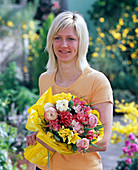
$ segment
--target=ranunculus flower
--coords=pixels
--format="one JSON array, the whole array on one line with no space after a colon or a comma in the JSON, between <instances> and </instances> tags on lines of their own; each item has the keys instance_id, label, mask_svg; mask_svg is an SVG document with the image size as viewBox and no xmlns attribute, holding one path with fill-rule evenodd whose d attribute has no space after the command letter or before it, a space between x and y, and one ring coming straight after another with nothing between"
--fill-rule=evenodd
<instances>
[{"instance_id":1,"label":"ranunculus flower","mask_svg":"<svg viewBox=\"0 0 138 170\"><path fill-rule=\"evenodd\" d=\"M89 114L89 123L91 128L92 128L96 127L98 119L97 118L94 114Z\"/></svg>"},{"instance_id":2,"label":"ranunculus flower","mask_svg":"<svg viewBox=\"0 0 138 170\"><path fill-rule=\"evenodd\" d=\"M44 110L45 110L49 107L53 107L55 106L51 103L46 103L44 106Z\"/></svg>"},{"instance_id":3,"label":"ranunculus flower","mask_svg":"<svg viewBox=\"0 0 138 170\"><path fill-rule=\"evenodd\" d=\"M66 111L68 108L68 102L69 104L68 100L64 99L62 100L57 100L56 102L56 106L57 110L62 111Z\"/></svg>"},{"instance_id":4,"label":"ranunculus flower","mask_svg":"<svg viewBox=\"0 0 138 170\"><path fill-rule=\"evenodd\" d=\"M81 149L88 149L89 147L89 140L86 138L82 138L82 139L77 141L76 146L78 147L78 151L81 151Z\"/></svg>"},{"instance_id":5,"label":"ranunculus flower","mask_svg":"<svg viewBox=\"0 0 138 170\"><path fill-rule=\"evenodd\" d=\"M56 109L53 108L53 107L49 107L45 109L45 111L44 116L47 121L48 119L48 121L57 119L57 117L58 113L57 113Z\"/></svg>"},{"instance_id":6,"label":"ranunculus flower","mask_svg":"<svg viewBox=\"0 0 138 170\"><path fill-rule=\"evenodd\" d=\"M84 111L80 105L75 106L71 107L74 109L76 113L84 113Z\"/></svg>"},{"instance_id":7,"label":"ranunculus flower","mask_svg":"<svg viewBox=\"0 0 138 170\"><path fill-rule=\"evenodd\" d=\"M132 164L131 159L132 158L127 158L126 161L126 163L131 164Z\"/></svg>"},{"instance_id":8,"label":"ranunculus flower","mask_svg":"<svg viewBox=\"0 0 138 170\"><path fill-rule=\"evenodd\" d=\"M75 121L74 119L72 122L73 127L73 131L76 132L80 131L81 125L80 123Z\"/></svg>"}]
</instances>

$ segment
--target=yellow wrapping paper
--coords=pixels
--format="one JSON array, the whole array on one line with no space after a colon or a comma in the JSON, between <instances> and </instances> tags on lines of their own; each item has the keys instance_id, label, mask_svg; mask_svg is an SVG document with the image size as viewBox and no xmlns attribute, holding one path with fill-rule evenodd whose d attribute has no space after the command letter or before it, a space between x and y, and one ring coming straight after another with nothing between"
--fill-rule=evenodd
<instances>
[{"instance_id":1,"label":"yellow wrapping paper","mask_svg":"<svg viewBox=\"0 0 138 170\"><path fill-rule=\"evenodd\" d=\"M52 148L59 153L65 155L69 155L74 154L74 153L70 145L65 144L67 143L62 143L55 140L52 133L48 132L47 133L42 130L41 123L41 119L45 118L44 117L44 106L47 102L48 103L56 104L56 100L60 100L65 99L69 101L71 100L71 96L72 96L69 92L68 94L62 93L52 96L52 91L51 86L39 99L33 106L28 109L29 116L27 121L26 128L27 129L30 131L36 131L38 132L37 137L38 138L46 144ZM46 166L48 162L48 151L43 145L38 142L37 143L36 145L30 145L26 148L24 150L24 155L27 160L35 164L42 166ZM92 143L95 143L100 140L102 139L104 133L103 132L104 130L102 129L104 128L100 129L101 133L100 138L94 142ZM54 152L49 151L49 159L51 158L54 153ZM99 122L98 120L98 124L101 124L100 120Z\"/></svg>"}]
</instances>

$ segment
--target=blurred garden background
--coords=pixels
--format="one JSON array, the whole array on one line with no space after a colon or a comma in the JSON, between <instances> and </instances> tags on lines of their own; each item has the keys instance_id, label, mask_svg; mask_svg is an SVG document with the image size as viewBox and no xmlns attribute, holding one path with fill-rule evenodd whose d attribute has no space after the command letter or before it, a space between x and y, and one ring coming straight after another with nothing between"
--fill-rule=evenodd
<instances>
[{"instance_id":1,"label":"blurred garden background","mask_svg":"<svg viewBox=\"0 0 138 170\"><path fill-rule=\"evenodd\" d=\"M108 78L112 85L114 97L114 113L113 132L111 140L111 144L114 146L118 146L118 142L121 142L119 155L115 164L103 170L134 170L138 169L138 74L137 70L138 66L138 0L85 0L0 0L0 170L33 170L33 166L24 161L23 156L23 150L26 145L26 141L25 136L30 133L25 128L28 115L27 110L30 106L36 102L39 97L38 82L38 78L41 73L45 71L45 66L48 60L48 54L45 50L47 33L51 23L55 16L62 11L68 10L80 12L84 17L87 23L90 35L89 51L88 52L87 59L92 67L104 73Z\"/></svg>"}]
</instances>

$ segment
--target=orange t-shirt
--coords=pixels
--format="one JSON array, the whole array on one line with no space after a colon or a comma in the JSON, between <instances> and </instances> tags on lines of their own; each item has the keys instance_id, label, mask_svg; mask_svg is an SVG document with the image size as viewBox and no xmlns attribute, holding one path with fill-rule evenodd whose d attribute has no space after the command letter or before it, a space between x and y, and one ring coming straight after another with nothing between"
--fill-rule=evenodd
<instances>
[{"instance_id":1,"label":"orange t-shirt","mask_svg":"<svg viewBox=\"0 0 138 170\"><path fill-rule=\"evenodd\" d=\"M55 77L56 73L52 74L52 75L48 73L47 72L42 74L40 81L41 85L41 91L42 95L49 87L52 87L52 91L54 95L55 94L63 92L67 93L69 92L74 95L80 97L84 97L82 98L88 102L86 103L92 103L97 104L105 102L109 102L113 103L113 99L111 86L108 80L105 76L104 74L89 67L87 67L83 73L80 76L71 86L67 87L62 87L58 86L55 82ZM99 155L98 152L82 153L75 154L67 156L66 155L62 155L56 152L54 154L50 160L50 170L101 170L102 168L101 160ZM37 166L43 170L48 170L48 166L45 167Z\"/></svg>"}]
</instances>

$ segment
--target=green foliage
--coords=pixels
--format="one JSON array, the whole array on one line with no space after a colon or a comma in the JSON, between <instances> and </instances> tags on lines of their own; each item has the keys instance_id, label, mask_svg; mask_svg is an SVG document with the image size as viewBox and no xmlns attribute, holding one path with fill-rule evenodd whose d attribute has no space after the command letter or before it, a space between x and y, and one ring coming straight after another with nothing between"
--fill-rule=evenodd
<instances>
[{"instance_id":1,"label":"green foliage","mask_svg":"<svg viewBox=\"0 0 138 170\"><path fill-rule=\"evenodd\" d=\"M30 91L30 90L23 86L22 86L18 88L16 93L15 100L17 106L16 106L20 114L21 113L24 111L25 106L28 106L29 107L33 105L38 99L38 95L35 94L35 90Z\"/></svg>"},{"instance_id":2,"label":"green foliage","mask_svg":"<svg viewBox=\"0 0 138 170\"><path fill-rule=\"evenodd\" d=\"M38 88L38 79L41 73L45 71L46 71L46 69L45 67L47 63L49 57L47 52L45 51L47 35L49 28L54 18L54 14L51 13L47 19L40 28L38 32L39 32L39 38L36 40L34 40L30 41L30 46L31 44L32 48L30 51L29 57L31 57L34 59L31 61L29 61L29 74L33 84L32 85L33 88Z\"/></svg>"},{"instance_id":3,"label":"green foliage","mask_svg":"<svg viewBox=\"0 0 138 170\"><path fill-rule=\"evenodd\" d=\"M130 170L134 170L138 169L138 159L134 159L132 162L132 164L130 165L125 162L125 160L119 161L118 162L117 167L116 165L116 170L126 170L124 169Z\"/></svg>"},{"instance_id":4,"label":"green foliage","mask_svg":"<svg viewBox=\"0 0 138 170\"><path fill-rule=\"evenodd\" d=\"M136 96L132 94L129 90L125 90L115 89L113 90L114 98L117 99L120 103L122 99L125 100L126 103L129 103L136 100Z\"/></svg>"},{"instance_id":5,"label":"green foliage","mask_svg":"<svg viewBox=\"0 0 138 170\"><path fill-rule=\"evenodd\" d=\"M11 170L15 168L16 163L14 161L12 164L12 161L10 157L10 153L14 154L12 156L15 154L16 150L16 148L11 145L15 142L17 133L17 129L10 126L5 123L0 123L0 169L7 170L7 169Z\"/></svg>"},{"instance_id":6,"label":"green foliage","mask_svg":"<svg viewBox=\"0 0 138 170\"><path fill-rule=\"evenodd\" d=\"M17 77L16 63L15 62L9 63L8 68L7 66L2 74L0 74L0 92L1 94L4 89L16 89L19 84Z\"/></svg>"},{"instance_id":7,"label":"green foliage","mask_svg":"<svg viewBox=\"0 0 138 170\"><path fill-rule=\"evenodd\" d=\"M122 12L122 10L126 7L124 6L130 5L128 6L135 7L136 5L136 0L121 0L123 1L117 0L99 0L97 1L92 5L90 10L88 10L88 14L90 15L90 19L93 20L96 25L102 26L102 24L99 20L100 17L104 17L106 21L106 24L103 25L104 29L108 29L107 30L113 26L114 26L114 23L116 23Z\"/></svg>"},{"instance_id":8,"label":"green foliage","mask_svg":"<svg viewBox=\"0 0 138 170\"><path fill-rule=\"evenodd\" d=\"M105 16L102 16L102 18L99 18L99 26L101 27L97 27L97 38L91 41L90 44L88 55L88 59L91 66L101 71L107 76L111 83L113 88L116 89L129 90L132 94L133 95L138 96L138 90L137 72L138 62L137 58L138 50L138 38L137 19L136 17L138 13L138 7L134 8L130 6L124 6L122 9L121 13L118 17L120 18L116 20L111 19L114 20L114 25L111 26L113 27L108 27L108 29L105 29L106 26L108 21ZM136 98L135 98L137 102L138 99ZM132 83L133 81L133 85L132 87Z\"/></svg>"},{"instance_id":9,"label":"green foliage","mask_svg":"<svg viewBox=\"0 0 138 170\"><path fill-rule=\"evenodd\" d=\"M14 26L16 29L21 27L21 25L23 22L28 23L32 20L33 20L34 16L35 15L38 4L38 0L36 0L35 3L31 3L31 2L26 5L25 7L21 6L18 5L18 6L7 4L9 5L5 4L2 4L0 10L1 8L0 13L0 17L2 17L3 22L6 26L8 21L12 21L14 24Z\"/></svg>"}]
</instances>

